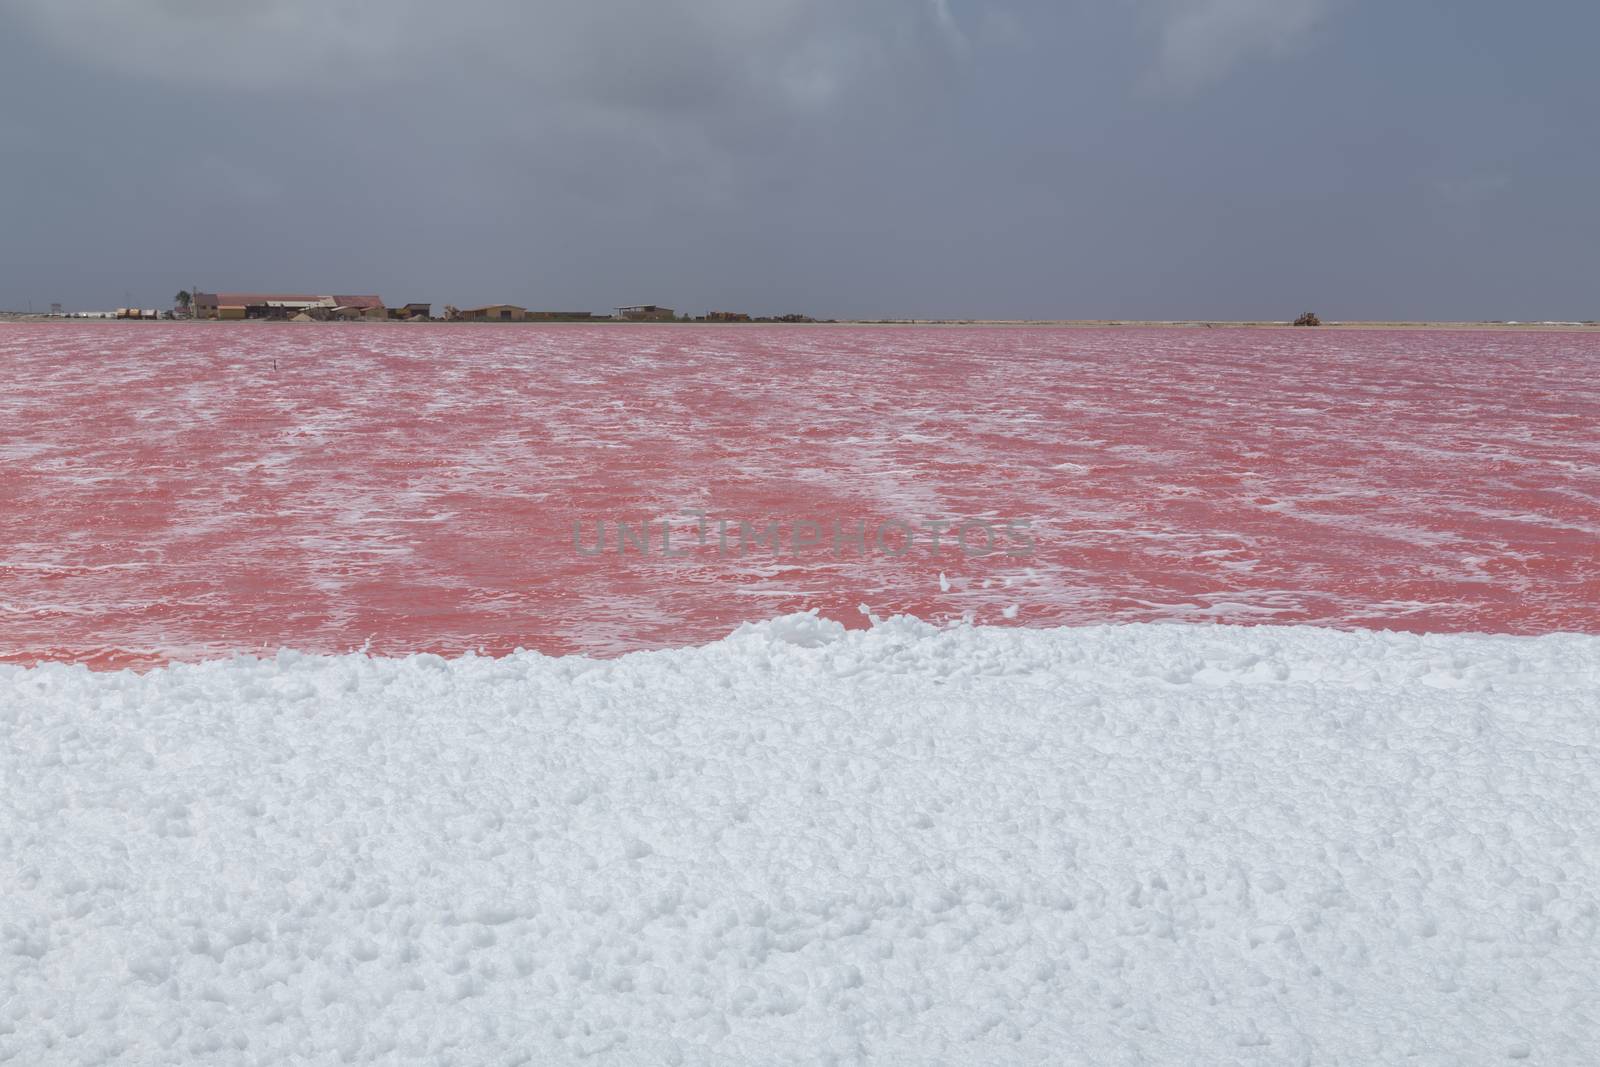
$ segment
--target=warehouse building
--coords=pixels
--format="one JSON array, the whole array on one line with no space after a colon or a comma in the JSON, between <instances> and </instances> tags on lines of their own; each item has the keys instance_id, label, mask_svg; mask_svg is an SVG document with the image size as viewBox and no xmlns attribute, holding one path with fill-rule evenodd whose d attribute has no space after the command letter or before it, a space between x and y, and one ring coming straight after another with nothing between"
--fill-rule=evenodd
<instances>
[{"instance_id":1,"label":"warehouse building","mask_svg":"<svg viewBox=\"0 0 1600 1067\"><path fill-rule=\"evenodd\" d=\"M676 315L673 309L654 305L635 305L616 308L615 318L626 321L644 322L651 321L675 321Z\"/></svg>"},{"instance_id":2,"label":"warehouse building","mask_svg":"<svg viewBox=\"0 0 1600 1067\"><path fill-rule=\"evenodd\" d=\"M524 307L506 304L496 304L464 309L447 308L447 317L455 321L480 322L524 322L528 313Z\"/></svg>"},{"instance_id":3,"label":"warehouse building","mask_svg":"<svg viewBox=\"0 0 1600 1067\"><path fill-rule=\"evenodd\" d=\"M350 321L384 321L387 317L387 311L380 297L373 295L336 295L330 298L334 301L333 314L335 318Z\"/></svg>"},{"instance_id":4,"label":"warehouse building","mask_svg":"<svg viewBox=\"0 0 1600 1067\"><path fill-rule=\"evenodd\" d=\"M387 315L381 298L375 295L341 296L321 294L225 292L214 293L196 292L192 298L196 318L233 320L248 319L288 320L300 315L321 320L332 318L381 319Z\"/></svg>"}]
</instances>

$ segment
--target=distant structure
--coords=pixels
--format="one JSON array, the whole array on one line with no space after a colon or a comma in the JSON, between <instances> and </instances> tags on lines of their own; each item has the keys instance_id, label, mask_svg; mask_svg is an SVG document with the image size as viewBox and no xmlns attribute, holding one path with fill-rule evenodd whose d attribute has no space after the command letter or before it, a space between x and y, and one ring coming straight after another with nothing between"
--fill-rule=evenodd
<instances>
[{"instance_id":1,"label":"distant structure","mask_svg":"<svg viewBox=\"0 0 1600 1067\"><path fill-rule=\"evenodd\" d=\"M286 320L302 312L309 313L313 308L330 309L336 306L332 297L310 294L278 293L202 292L194 294L197 317L223 320L268 319Z\"/></svg>"},{"instance_id":2,"label":"distant structure","mask_svg":"<svg viewBox=\"0 0 1600 1067\"><path fill-rule=\"evenodd\" d=\"M526 308L517 305L503 304L495 304L465 309L457 309L447 305L446 318L450 321L477 322L516 322L525 321L527 314Z\"/></svg>"},{"instance_id":3,"label":"distant structure","mask_svg":"<svg viewBox=\"0 0 1600 1067\"><path fill-rule=\"evenodd\" d=\"M362 322L435 321L432 302L417 302L388 307L378 295L322 294L283 292L197 292L180 294L191 298L187 309L194 318L217 320L265 320L311 322L345 321ZM444 305L443 322L593 322L616 321L638 323L690 321L687 315L680 319L674 308L653 304L616 306L613 314L571 310L530 310L523 306L503 302L464 308ZM692 320L705 323L795 323L816 321L801 314L756 317L744 312L714 310ZM122 309L122 317L146 317L154 314L133 309ZM174 317L186 317L183 307L175 310Z\"/></svg>"},{"instance_id":4,"label":"distant structure","mask_svg":"<svg viewBox=\"0 0 1600 1067\"><path fill-rule=\"evenodd\" d=\"M286 321L303 315L313 320L380 320L386 317L386 310L380 297L375 295L342 295L286 293L195 292L192 297L195 318L231 320L258 319Z\"/></svg>"},{"instance_id":5,"label":"distant structure","mask_svg":"<svg viewBox=\"0 0 1600 1067\"><path fill-rule=\"evenodd\" d=\"M655 305L634 305L616 308L616 318L623 321L639 322L660 321L674 321L677 317L673 309Z\"/></svg>"},{"instance_id":6,"label":"distant structure","mask_svg":"<svg viewBox=\"0 0 1600 1067\"><path fill-rule=\"evenodd\" d=\"M346 321L381 321L387 319L387 311L381 298L375 295L336 295L331 298L336 304L330 311L330 318ZM316 313L312 311L312 317L316 319Z\"/></svg>"}]
</instances>

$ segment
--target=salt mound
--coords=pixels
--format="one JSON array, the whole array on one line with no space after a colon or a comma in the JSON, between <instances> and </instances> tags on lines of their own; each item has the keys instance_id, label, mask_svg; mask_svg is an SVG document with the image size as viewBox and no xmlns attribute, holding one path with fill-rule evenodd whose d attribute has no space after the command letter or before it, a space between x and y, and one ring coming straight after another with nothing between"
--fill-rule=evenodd
<instances>
[{"instance_id":1,"label":"salt mound","mask_svg":"<svg viewBox=\"0 0 1600 1067\"><path fill-rule=\"evenodd\" d=\"M383 660L292 655L108 675L70 666L0 667L0 901L0 1059L16 1063L560 1063L950 1062L955 1063L1583 1063L1599 1045L1600 637L1432 637L1268 627L1140 626L1041 631L930 626L901 618L862 632L806 615L749 627L710 647L633 655L613 662L539 657Z\"/></svg>"}]
</instances>

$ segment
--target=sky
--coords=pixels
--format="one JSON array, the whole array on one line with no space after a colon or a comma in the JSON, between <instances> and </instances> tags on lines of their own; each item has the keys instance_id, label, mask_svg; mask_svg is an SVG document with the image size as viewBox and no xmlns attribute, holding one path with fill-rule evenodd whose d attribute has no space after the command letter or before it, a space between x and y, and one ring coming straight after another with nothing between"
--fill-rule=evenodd
<instances>
[{"instance_id":1,"label":"sky","mask_svg":"<svg viewBox=\"0 0 1600 1067\"><path fill-rule=\"evenodd\" d=\"M1600 319L1600 62L1600 6L1571 0L1524 5L1478 0L458 0L0 0L0 308L168 306L179 288L377 293L390 302L513 303L546 310L604 310L620 304L836 317L1283 319L1311 309L1330 319Z\"/></svg>"}]
</instances>

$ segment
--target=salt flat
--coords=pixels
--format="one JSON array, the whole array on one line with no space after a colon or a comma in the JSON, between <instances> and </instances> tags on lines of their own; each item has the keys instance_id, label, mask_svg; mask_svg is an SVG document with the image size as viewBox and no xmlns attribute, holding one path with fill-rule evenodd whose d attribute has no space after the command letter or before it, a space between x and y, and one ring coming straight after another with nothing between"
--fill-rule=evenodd
<instances>
[{"instance_id":1,"label":"salt flat","mask_svg":"<svg viewBox=\"0 0 1600 1067\"><path fill-rule=\"evenodd\" d=\"M1428 636L1283 627L1144 625L1045 630L933 626L898 618L858 632L812 616L787 616L702 647L599 659L275 656L130 672L93 672L82 666L0 667L0 1060L14 1064L521 1063L931 1063L1590 1064L1600 1043L1600 637Z\"/></svg>"}]
</instances>

